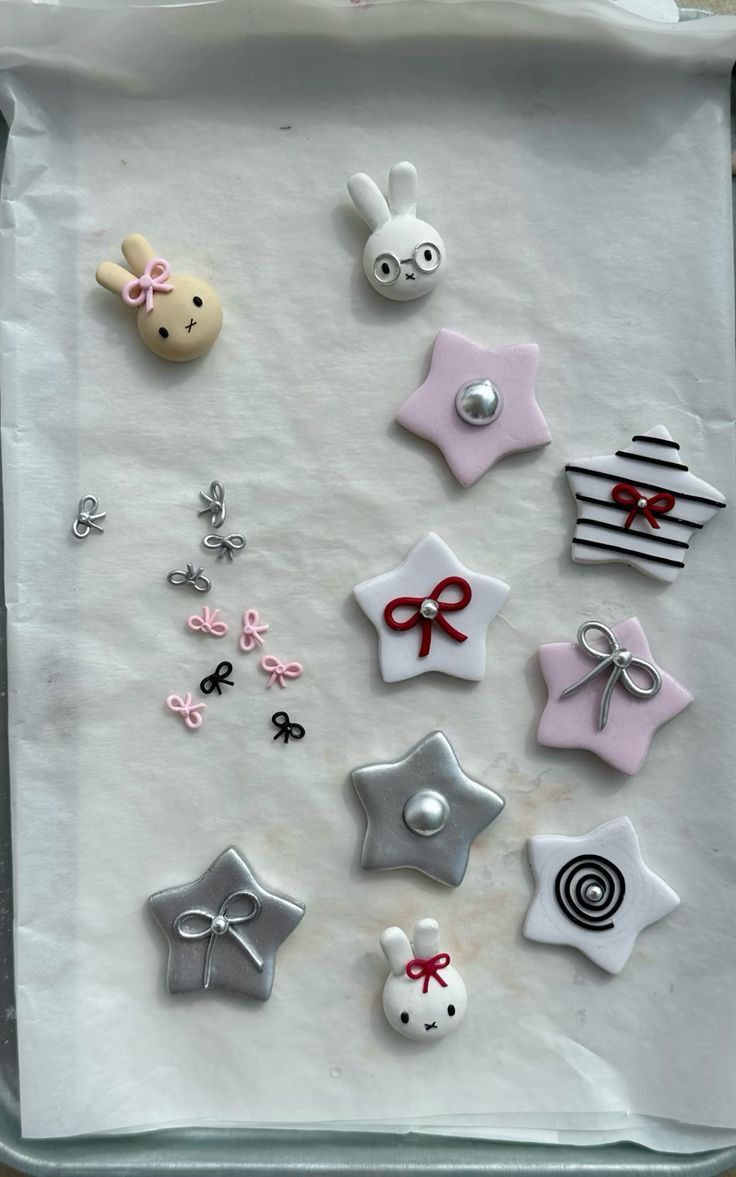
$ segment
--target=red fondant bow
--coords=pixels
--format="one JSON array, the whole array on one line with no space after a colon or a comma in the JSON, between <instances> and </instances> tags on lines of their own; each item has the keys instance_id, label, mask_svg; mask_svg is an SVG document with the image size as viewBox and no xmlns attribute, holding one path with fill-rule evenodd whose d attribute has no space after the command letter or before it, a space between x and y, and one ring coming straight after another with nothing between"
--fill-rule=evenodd
<instances>
[{"instance_id":1,"label":"red fondant bow","mask_svg":"<svg viewBox=\"0 0 736 1177\"><path fill-rule=\"evenodd\" d=\"M418 980L423 979L423 993L428 993L430 979L434 979L443 987L447 987L447 983L439 974L439 970L448 967L451 961L449 953L440 953L430 958L413 958L406 966L406 975L412 980Z\"/></svg>"},{"instance_id":2,"label":"red fondant bow","mask_svg":"<svg viewBox=\"0 0 736 1177\"><path fill-rule=\"evenodd\" d=\"M630 509L624 524L625 528L629 529L640 510L652 528L659 529L660 525L654 514L663 514L672 510L676 502L675 497L668 492L659 492L648 498L630 483L623 482L615 485L612 490L612 497L617 504Z\"/></svg>"},{"instance_id":3,"label":"red fondant bow","mask_svg":"<svg viewBox=\"0 0 736 1177\"><path fill-rule=\"evenodd\" d=\"M445 612L455 612L463 609L471 602L472 590L469 583L465 579L449 575L435 586L427 597L401 597L391 600L385 607L384 618L389 627L397 631L405 631L420 623L422 628L419 658L426 657L430 650L432 631L432 623L435 622L452 638L459 643L467 640L467 636L450 624L444 616ZM443 591L451 585L462 590L459 600L444 602L439 599ZM396 609L414 606L414 613L404 621L397 621L393 615ZM421 606L426 601L431 601L438 607L434 617L424 617L421 612Z\"/></svg>"}]
</instances>

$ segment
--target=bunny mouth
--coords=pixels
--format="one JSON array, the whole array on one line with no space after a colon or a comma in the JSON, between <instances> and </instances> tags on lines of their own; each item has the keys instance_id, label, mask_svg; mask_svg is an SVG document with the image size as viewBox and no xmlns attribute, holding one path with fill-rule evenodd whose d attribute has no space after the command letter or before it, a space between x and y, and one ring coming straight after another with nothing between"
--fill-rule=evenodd
<instances>
[{"instance_id":1,"label":"bunny mouth","mask_svg":"<svg viewBox=\"0 0 736 1177\"><path fill-rule=\"evenodd\" d=\"M405 274L405 279L408 280L415 280L416 278L415 274L408 272L406 273Z\"/></svg>"},{"instance_id":2,"label":"bunny mouth","mask_svg":"<svg viewBox=\"0 0 736 1177\"><path fill-rule=\"evenodd\" d=\"M438 1023L434 1022L430 1024L425 1024L425 1032L430 1030L433 1029L437 1029L437 1024Z\"/></svg>"},{"instance_id":3,"label":"bunny mouth","mask_svg":"<svg viewBox=\"0 0 736 1177\"><path fill-rule=\"evenodd\" d=\"M189 333L191 333L192 328L197 325L197 321L191 318L189 323L185 326L185 330Z\"/></svg>"}]
</instances>

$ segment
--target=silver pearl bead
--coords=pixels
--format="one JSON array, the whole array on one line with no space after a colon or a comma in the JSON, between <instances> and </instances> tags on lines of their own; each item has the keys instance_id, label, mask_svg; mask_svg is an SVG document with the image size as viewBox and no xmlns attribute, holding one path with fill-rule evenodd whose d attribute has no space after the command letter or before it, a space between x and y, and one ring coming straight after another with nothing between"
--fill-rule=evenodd
<instances>
[{"instance_id":1,"label":"silver pearl bead","mask_svg":"<svg viewBox=\"0 0 736 1177\"><path fill-rule=\"evenodd\" d=\"M228 931L228 921L224 916L218 915L213 919L211 927L213 932L217 935L221 935Z\"/></svg>"},{"instance_id":2,"label":"silver pearl bead","mask_svg":"<svg viewBox=\"0 0 736 1177\"><path fill-rule=\"evenodd\" d=\"M419 610L422 617L426 619L433 620L436 618L439 611L439 607L436 601L430 598L426 598L422 603Z\"/></svg>"},{"instance_id":3,"label":"silver pearl bead","mask_svg":"<svg viewBox=\"0 0 736 1177\"><path fill-rule=\"evenodd\" d=\"M595 904L600 903L604 897L604 890L600 883L592 882L586 885L583 891L583 897L588 903Z\"/></svg>"},{"instance_id":4,"label":"silver pearl bead","mask_svg":"<svg viewBox=\"0 0 736 1177\"><path fill-rule=\"evenodd\" d=\"M630 651L623 648L621 648L612 655L612 661L617 668L624 669L628 668L632 661L633 657Z\"/></svg>"},{"instance_id":5,"label":"silver pearl bead","mask_svg":"<svg viewBox=\"0 0 736 1177\"><path fill-rule=\"evenodd\" d=\"M447 799L441 794L433 790L422 790L412 795L405 804L403 812L404 822L411 831L421 837L430 837L440 832L446 824L450 814L450 808Z\"/></svg>"},{"instance_id":6,"label":"silver pearl bead","mask_svg":"<svg viewBox=\"0 0 736 1177\"><path fill-rule=\"evenodd\" d=\"M499 389L488 379L476 379L461 386L456 395L455 404L456 410L461 419L467 424L475 426L484 426L490 424L500 413L502 406L502 397Z\"/></svg>"},{"instance_id":7,"label":"silver pearl bead","mask_svg":"<svg viewBox=\"0 0 736 1177\"><path fill-rule=\"evenodd\" d=\"M637 507L640 509L644 509L647 505L647 499L642 497L637 500Z\"/></svg>"}]
</instances>

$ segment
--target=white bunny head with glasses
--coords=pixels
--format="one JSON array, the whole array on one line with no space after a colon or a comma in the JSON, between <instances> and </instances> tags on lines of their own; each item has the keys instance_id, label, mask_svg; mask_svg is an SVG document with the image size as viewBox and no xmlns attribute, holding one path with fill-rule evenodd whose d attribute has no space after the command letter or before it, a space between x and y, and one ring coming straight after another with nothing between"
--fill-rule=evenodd
<instances>
[{"instance_id":1,"label":"white bunny head with glasses","mask_svg":"<svg viewBox=\"0 0 736 1177\"><path fill-rule=\"evenodd\" d=\"M350 178L347 187L355 206L372 230L364 250L363 265L367 279L377 292L394 301L406 301L426 295L436 286L446 259L445 245L434 227L416 217L417 187L417 171L410 162L399 162L390 169L387 200L374 181L365 173L357 173Z\"/></svg>"}]
</instances>

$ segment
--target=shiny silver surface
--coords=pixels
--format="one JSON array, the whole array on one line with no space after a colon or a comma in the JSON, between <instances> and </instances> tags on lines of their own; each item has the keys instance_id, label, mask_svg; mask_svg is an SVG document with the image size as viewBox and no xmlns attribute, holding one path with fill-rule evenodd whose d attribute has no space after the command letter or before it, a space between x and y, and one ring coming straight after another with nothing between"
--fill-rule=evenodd
<instances>
[{"instance_id":1,"label":"shiny silver surface","mask_svg":"<svg viewBox=\"0 0 736 1177\"><path fill-rule=\"evenodd\" d=\"M481 427L491 424L498 416L501 411L503 403L500 391L489 379L477 379L468 382L461 386L456 394L455 405L457 413L464 422L472 426Z\"/></svg>"},{"instance_id":2,"label":"shiny silver surface","mask_svg":"<svg viewBox=\"0 0 736 1177\"><path fill-rule=\"evenodd\" d=\"M203 874L192 882L159 891L150 897L149 905L168 942L167 986L171 995L205 989L223 989L257 1000L266 1001L270 996L274 981L276 952L281 944L298 925L304 914L304 905L265 886L238 850L231 846L221 854Z\"/></svg>"},{"instance_id":3,"label":"shiny silver surface","mask_svg":"<svg viewBox=\"0 0 736 1177\"><path fill-rule=\"evenodd\" d=\"M352 774L353 784L366 813L367 824L362 853L362 865L367 870L384 870L405 867L413 868L449 886L459 886L466 872L472 842L501 812L505 803L502 797L464 773L452 747L442 732L436 731L425 737L397 762L374 764L355 769Z\"/></svg>"}]
</instances>

